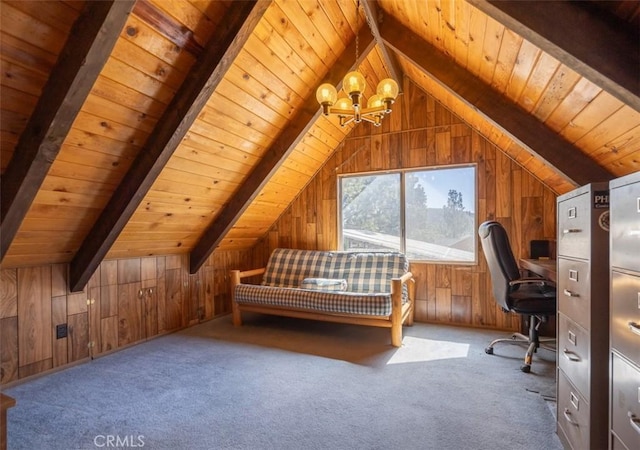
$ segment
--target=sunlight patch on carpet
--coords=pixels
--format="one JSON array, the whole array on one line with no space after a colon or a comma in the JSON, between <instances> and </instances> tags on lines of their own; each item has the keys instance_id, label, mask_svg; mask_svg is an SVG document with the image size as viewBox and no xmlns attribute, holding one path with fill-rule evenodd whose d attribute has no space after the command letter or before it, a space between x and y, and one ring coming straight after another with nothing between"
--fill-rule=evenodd
<instances>
[{"instance_id":1,"label":"sunlight patch on carpet","mask_svg":"<svg viewBox=\"0 0 640 450\"><path fill-rule=\"evenodd\" d=\"M446 359L461 358L467 358L469 350L469 344L455 342L434 340L409 336L405 336L403 340L403 344L393 355L386 364L397 364L417 362L423 362Z\"/></svg>"}]
</instances>

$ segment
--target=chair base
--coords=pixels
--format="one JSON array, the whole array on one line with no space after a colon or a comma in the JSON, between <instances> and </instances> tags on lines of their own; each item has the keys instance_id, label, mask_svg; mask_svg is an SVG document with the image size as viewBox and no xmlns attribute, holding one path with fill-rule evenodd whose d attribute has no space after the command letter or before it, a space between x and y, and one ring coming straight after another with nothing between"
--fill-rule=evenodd
<instances>
[{"instance_id":1,"label":"chair base","mask_svg":"<svg viewBox=\"0 0 640 450\"><path fill-rule=\"evenodd\" d=\"M536 339L532 340L527 336L517 332L512 334L510 338L499 338L492 341L485 349L485 353L492 355L494 352L494 346L498 343L505 342L513 344L527 344L528 348L524 358L524 363L520 368L523 372L528 373L530 372L533 355L539 347L555 352L556 350L555 346L551 346L546 344L557 341L553 338L542 338L536 337Z\"/></svg>"}]
</instances>

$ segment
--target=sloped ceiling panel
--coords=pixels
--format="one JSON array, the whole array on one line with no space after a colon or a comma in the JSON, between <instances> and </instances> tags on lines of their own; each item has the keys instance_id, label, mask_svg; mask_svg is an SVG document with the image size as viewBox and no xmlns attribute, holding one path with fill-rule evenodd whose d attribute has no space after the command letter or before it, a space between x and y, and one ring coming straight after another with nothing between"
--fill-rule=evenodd
<instances>
[{"instance_id":1,"label":"sloped ceiling panel","mask_svg":"<svg viewBox=\"0 0 640 450\"><path fill-rule=\"evenodd\" d=\"M4 256L55 159L59 155L60 148L100 72L113 49L119 33L134 5L134 1L105 1L88 3L73 25L55 65L15 147L15 152L2 178L2 214L0 255ZM37 10L39 15L45 19L52 17ZM45 248L47 241L42 241ZM26 8L30 12L35 9Z\"/></svg>"},{"instance_id":2,"label":"sloped ceiling panel","mask_svg":"<svg viewBox=\"0 0 640 450\"><path fill-rule=\"evenodd\" d=\"M381 1L382 9L464 68L533 116L585 154L615 175L623 175L640 169L637 153L640 143L640 112L635 110L526 40L466 2L407 2L400 0ZM530 170L536 177L547 182L555 192L562 193L576 185L570 181L558 176L550 166L535 162L533 157L502 133L482 121L473 111L453 99L434 83L429 81L418 68L405 67L406 73L413 73L416 82L462 117L480 130L485 129L483 134Z\"/></svg>"},{"instance_id":3,"label":"sloped ceiling panel","mask_svg":"<svg viewBox=\"0 0 640 450\"><path fill-rule=\"evenodd\" d=\"M443 56L429 44L393 19L389 17L386 21L383 34L385 41L412 64L432 79L436 81L439 87L452 94L468 109L476 112L494 128L517 142L538 159L552 165L553 171L576 184L584 184L594 180L608 181L612 176L592 160L581 153L535 118L524 111L476 77L463 70L449 59Z\"/></svg>"},{"instance_id":4,"label":"sloped ceiling panel","mask_svg":"<svg viewBox=\"0 0 640 450\"><path fill-rule=\"evenodd\" d=\"M640 82L637 68L640 67L640 54L636 35L625 20L618 21L612 26L613 16L597 9L592 3L563 1L543 2L532 0L467 0L473 5L544 51L562 62L636 110L640 110Z\"/></svg>"},{"instance_id":5,"label":"sloped ceiling panel","mask_svg":"<svg viewBox=\"0 0 640 450\"><path fill-rule=\"evenodd\" d=\"M2 122L0 148L0 168L3 173L9 163L16 145L34 109L49 75L55 64L74 23L81 13L84 2L72 2L68 3L50 2L41 5L35 2L3 1L0 28L1 32L2 96Z\"/></svg>"},{"instance_id":6,"label":"sloped ceiling panel","mask_svg":"<svg viewBox=\"0 0 640 450\"><path fill-rule=\"evenodd\" d=\"M70 269L70 281L72 289L76 290L84 286L107 252L118 238L134 212L139 206L143 196L147 195L152 184L172 157L174 152L217 87L230 68L232 62L238 55L256 25L270 4L268 1L243 2L232 8L228 9L219 26L215 29L193 67L179 88L140 152L72 261Z\"/></svg>"},{"instance_id":7,"label":"sloped ceiling panel","mask_svg":"<svg viewBox=\"0 0 640 450\"><path fill-rule=\"evenodd\" d=\"M158 121L196 59L194 53L204 45L215 29L216 21L224 17L225 4L215 2L208 6L208 13L213 20L193 6L180 8L181 13L190 20L192 28L175 26L177 19L166 19L161 23L156 22L158 16L173 17L167 14L158 13L161 2L156 5L146 0L141 0L136 5L96 83L77 117L22 226L3 262L9 265L24 263L67 262L74 256L84 238L95 223L127 171L149 137ZM180 35L170 32L175 29L182 31Z\"/></svg>"}]
</instances>

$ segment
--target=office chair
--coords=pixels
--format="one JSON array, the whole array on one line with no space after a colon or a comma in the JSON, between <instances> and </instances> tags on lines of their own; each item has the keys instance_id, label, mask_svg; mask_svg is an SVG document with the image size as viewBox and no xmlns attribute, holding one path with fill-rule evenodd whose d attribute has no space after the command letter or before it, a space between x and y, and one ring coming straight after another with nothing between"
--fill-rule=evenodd
<instances>
[{"instance_id":1,"label":"office chair","mask_svg":"<svg viewBox=\"0 0 640 450\"><path fill-rule=\"evenodd\" d=\"M481 224L478 231L485 257L487 261L491 277L493 292L496 301L504 312L512 312L529 317L529 337L519 333L515 333L509 338L502 338L493 340L485 350L486 354L493 354L493 346L499 342L526 343L528 347L521 370L526 373L530 372L533 354L539 346L555 352L554 348L544 344L555 339L551 338L540 338L538 331L540 324L556 313L556 291L554 283L541 277L523 277L512 252L507 233L500 223L493 221L488 221Z\"/></svg>"}]
</instances>

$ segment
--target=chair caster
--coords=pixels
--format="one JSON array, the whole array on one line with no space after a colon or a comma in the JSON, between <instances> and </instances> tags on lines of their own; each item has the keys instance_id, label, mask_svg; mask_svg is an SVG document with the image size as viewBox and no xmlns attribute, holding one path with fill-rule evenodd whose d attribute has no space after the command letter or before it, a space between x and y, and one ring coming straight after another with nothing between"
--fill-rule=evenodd
<instances>
[{"instance_id":1,"label":"chair caster","mask_svg":"<svg viewBox=\"0 0 640 450\"><path fill-rule=\"evenodd\" d=\"M522 372L526 373L530 373L531 369L531 366L527 364L525 364L520 367L520 368Z\"/></svg>"},{"instance_id":2,"label":"chair caster","mask_svg":"<svg viewBox=\"0 0 640 450\"><path fill-rule=\"evenodd\" d=\"M486 348L485 349L485 353L490 355L494 354L494 350L493 347L488 347Z\"/></svg>"}]
</instances>

